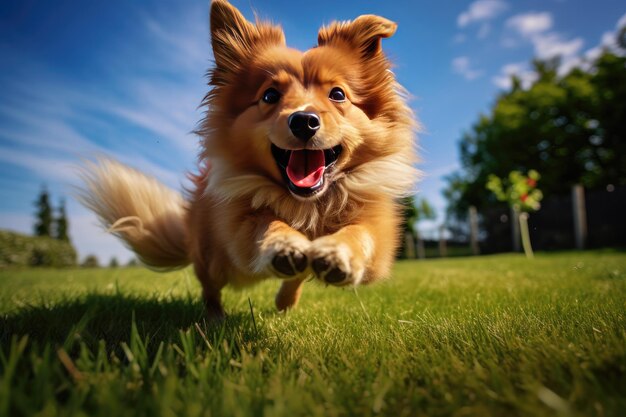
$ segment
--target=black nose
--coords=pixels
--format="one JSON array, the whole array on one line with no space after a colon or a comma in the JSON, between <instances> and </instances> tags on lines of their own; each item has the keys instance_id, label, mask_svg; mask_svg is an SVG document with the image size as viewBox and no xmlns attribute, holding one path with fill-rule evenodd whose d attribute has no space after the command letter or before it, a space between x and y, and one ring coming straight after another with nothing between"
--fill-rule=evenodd
<instances>
[{"instance_id":1,"label":"black nose","mask_svg":"<svg viewBox=\"0 0 626 417\"><path fill-rule=\"evenodd\" d=\"M320 117L314 113L298 111L291 114L288 119L288 125L294 135L305 142L315 135L316 131L320 128Z\"/></svg>"}]
</instances>

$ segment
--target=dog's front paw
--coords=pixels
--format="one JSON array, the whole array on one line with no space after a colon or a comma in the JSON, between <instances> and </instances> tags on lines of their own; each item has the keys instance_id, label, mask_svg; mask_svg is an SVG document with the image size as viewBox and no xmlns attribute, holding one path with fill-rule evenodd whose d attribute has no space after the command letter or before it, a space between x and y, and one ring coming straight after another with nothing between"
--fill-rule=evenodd
<instances>
[{"instance_id":1,"label":"dog's front paw","mask_svg":"<svg viewBox=\"0 0 626 417\"><path fill-rule=\"evenodd\" d=\"M296 235L280 235L273 238L263 244L261 250L261 255L257 264L258 270L266 270L276 276L285 278L292 277L302 274L308 266L307 252L310 245L310 241L304 237Z\"/></svg>"},{"instance_id":2,"label":"dog's front paw","mask_svg":"<svg viewBox=\"0 0 626 417\"><path fill-rule=\"evenodd\" d=\"M272 267L278 274L286 276L293 276L304 271L306 269L308 262L306 255L298 249L292 248L285 248L275 254L271 262Z\"/></svg>"},{"instance_id":3,"label":"dog's front paw","mask_svg":"<svg viewBox=\"0 0 626 417\"><path fill-rule=\"evenodd\" d=\"M365 266L360 258L356 256L348 244L342 242L338 242L331 237L325 237L315 240L312 244L308 254L311 261L312 269L318 278L330 284L344 286L342 285L357 284L361 281L364 273Z\"/></svg>"}]
</instances>

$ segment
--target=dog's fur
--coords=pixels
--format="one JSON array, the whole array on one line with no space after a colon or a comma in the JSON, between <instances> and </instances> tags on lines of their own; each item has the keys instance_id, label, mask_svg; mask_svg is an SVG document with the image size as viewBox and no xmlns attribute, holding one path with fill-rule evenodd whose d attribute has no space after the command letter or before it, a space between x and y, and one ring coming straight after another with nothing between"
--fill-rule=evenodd
<instances>
[{"instance_id":1,"label":"dog's fur","mask_svg":"<svg viewBox=\"0 0 626 417\"><path fill-rule=\"evenodd\" d=\"M211 5L210 23L215 65L209 74L211 88L204 101L207 113L198 131L202 139L199 174L192 176L193 187L185 198L135 170L108 159L86 166L82 202L97 214L105 226L123 240L146 265L158 268L177 268L192 263L203 288L203 295L210 315L223 316L219 292L226 285L245 286L275 275L284 280L275 301L281 311L297 304L303 281L311 275L337 285L370 283L389 274L399 241L400 210L398 199L410 192L416 178L414 140L416 123L381 47L381 39L394 35L396 24L375 15L363 15L351 22L333 23L319 30L318 45L304 53L287 47L281 27L264 22L250 23L226 0L214 0ZM290 192L271 152L271 144L285 150L326 149L340 145L342 150L333 167L326 170L322 190L305 196ZM305 110L319 115L320 128L305 145L291 133L287 120L292 113ZM277 103L266 103L263 94L271 86L281 93ZM329 90L339 86L345 93L346 101L329 100Z\"/></svg>"}]
</instances>

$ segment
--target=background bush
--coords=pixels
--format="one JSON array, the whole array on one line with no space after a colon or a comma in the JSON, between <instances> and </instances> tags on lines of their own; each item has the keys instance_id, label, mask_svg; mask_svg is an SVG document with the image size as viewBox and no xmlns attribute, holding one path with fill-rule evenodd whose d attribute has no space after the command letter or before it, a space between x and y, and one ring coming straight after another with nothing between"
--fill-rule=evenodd
<instances>
[{"instance_id":1,"label":"background bush","mask_svg":"<svg viewBox=\"0 0 626 417\"><path fill-rule=\"evenodd\" d=\"M18 233L0 230L0 268L10 266L38 266L61 267L75 266L77 263L77 256L76 251L69 241L62 241L48 237L35 237L23 235Z\"/></svg>"}]
</instances>

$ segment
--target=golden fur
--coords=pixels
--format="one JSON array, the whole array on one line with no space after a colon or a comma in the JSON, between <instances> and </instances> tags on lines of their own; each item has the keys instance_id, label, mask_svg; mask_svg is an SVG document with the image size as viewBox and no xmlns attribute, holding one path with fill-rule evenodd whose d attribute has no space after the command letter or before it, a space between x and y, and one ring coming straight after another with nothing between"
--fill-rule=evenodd
<instances>
[{"instance_id":1,"label":"golden fur","mask_svg":"<svg viewBox=\"0 0 626 417\"><path fill-rule=\"evenodd\" d=\"M275 301L281 310L294 306L300 297L302 283L310 274L337 285L368 283L388 275L397 249L400 219L398 199L410 192L416 178L414 141L415 125L413 115L382 51L381 40L394 34L397 25L381 17L366 14L351 22L333 23L319 31L318 46L304 52L287 48L281 28L265 22L250 23L225 0L213 0L211 7L211 33L215 64L209 75L211 89L203 101L208 111L197 133L202 137L201 172L192 177L194 186L185 199L137 171L107 159L87 166L84 177L87 185L82 195L83 202L99 216L103 224L130 246L147 265L159 268L181 267L191 262L203 287L204 300L211 315L222 316L220 290L226 285L247 286L274 275L285 279ZM282 149L328 149L339 145L343 149L332 170L328 169L324 190L305 198L289 191L270 149L272 144ZM305 110L319 115L321 128L305 145L291 133L287 120L292 113ZM261 98L270 86L280 92L280 102L268 104ZM329 91L338 86L345 92L346 101L329 101Z\"/></svg>"}]
</instances>

